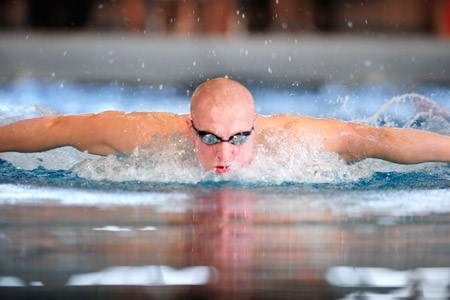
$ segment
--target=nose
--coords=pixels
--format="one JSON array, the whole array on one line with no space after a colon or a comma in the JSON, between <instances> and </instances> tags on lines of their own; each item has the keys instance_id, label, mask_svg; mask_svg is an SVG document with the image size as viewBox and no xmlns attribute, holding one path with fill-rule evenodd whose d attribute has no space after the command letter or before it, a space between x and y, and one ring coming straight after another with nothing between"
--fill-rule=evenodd
<instances>
[{"instance_id":1,"label":"nose","mask_svg":"<svg viewBox=\"0 0 450 300\"><path fill-rule=\"evenodd\" d=\"M216 146L216 158L218 163L224 163L226 164L231 163L234 155L234 146L227 142L222 142L217 145Z\"/></svg>"}]
</instances>

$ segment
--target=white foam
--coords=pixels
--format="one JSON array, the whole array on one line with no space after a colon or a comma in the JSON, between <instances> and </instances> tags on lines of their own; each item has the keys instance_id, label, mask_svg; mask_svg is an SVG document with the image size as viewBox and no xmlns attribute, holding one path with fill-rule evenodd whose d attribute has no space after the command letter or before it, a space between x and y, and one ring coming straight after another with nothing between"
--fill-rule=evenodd
<instances>
[{"instance_id":1,"label":"white foam","mask_svg":"<svg viewBox=\"0 0 450 300\"><path fill-rule=\"evenodd\" d=\"M70 169L78 175L91 180L130 181L143 181L169 183L196 183L207 180L219 181L228 180L237 180L243 182L259 182L273 184L279 184L285 182L316 183L336 183L349 182L371 177L374 172L406 172L415 171L427 173L434 172L440 168L438 164L423 164L411 166L403 166L372 159L368 159L352 165L346 165L337 155L320 150L320 136L317 141L304 141L296 139L279 130L264 132L263 142L257 146L254 159L248 167L233 171L226 176L216 176L210 172L204 172L199 165L191 143L187 137L175 134L152 139L151 143L137 149L126 158L113 155L102 157L84 154L72 148L63 148L41 153L26 154L10 153L0 154L0 158L8 160L18 167L26 169L32 169L40 165L48 169ZM420 120L421 128L438 131L444 133L450 133L450 124L447 120L448 113L436 103L426 97L415 94L406 94L390 99L369 118L363 118L358 120L375 126L382 122L386 126L393 126L401 118L404 126L417 126L416 121ZM304 145L313 143L318 147L314 150Z\"/></svg>"},{"instance_id":2,"label":"white foam","mask_svg":"<svg viewBox=\"0 0 450 300\"><path fill-rule=\"evenodd\" d=\"M111 192L107 192L88 190L80 190L63 188L41 187L29 186L10 184L0 184L0 204L19 204L42 205L50 204L55 205L82 206L108 206L113 205L118 206L153 205L165 207L168 203L179 209L186 209L186 200L191 199L188 194L175 192L168 193L150 192L140 193L142 192L121 192L117 191Z\"/></svg>"},{"instance_id":3,"label":"white foam","mask_svg":"<svg viewBox=\"0 0 450 300\"><path fill-rule=\"evenodd\" d=\"M137 267L129 266L118 266L112 267L96 272L82 274L72 275L69 279L66 285L71 286L106 285L142 285L146 286L157 285L202 285L210 282L215 271L212 267L204 266L195 266L179 269L175 269L169 266L141 266Z\"/></svg>"},{"instance_id":4,"label":"white foam","mask_svg":"<svg viewBox=\"0 0 450 300\"><path fill-rule=\"evenodd\" d=\"M21 287L26 286L22 279L12 276L0 276L0 287Z\"/></svg>"},{"instance_id":5,"label":"white foam","mask_svg":"<svg viewBox=\"0 0 450 300\"><path fill-rule=\"evenodd\" d=\"M116 232L131 232L136 230L143 231L153 231L157 230L157 228L153 226L147 226L140 228L136 228L124 227L113 225L106 225L108 226L98 227L92 228L92 230L97 231Z\"/></svg>"},{"instance_id":6,"label":"white foam","mask_svg":"<svg viewBox=\"0 0 450 300\"><path fill-rule=\"evenodd\" d=\"M32 281L28 284L31 286L44 286L43 282L41 281Z\"/></svg>"},{"instance_id":7,"label":"white foam","mask_svg":"<svg viewBox=\"0 0 450 300\"><path fill-rule=\"evenodd\" d=\"M349 217L382 216L379 220L379 225L388 226L395 224L395 220L389 219L404 216L417 216L446 213L450 213L450 189L420 190L379 190L357 191L323 191L315 193L304 192L281 194L259 193L258 191L248 192L248 197L258 197L261 207L269 207L273 210L281 213L285 210L290 210L293 204L317 211L327 211L337 216L341 215ZM110 207L115 206L152 206L158 212L176 212L183 213L194 208L196 204L196 194L173 192L164 193L152 192L105 192L86 190L64 189L48 187L39 187L8 184L0 184L0 205L48 205ZM132 230L154 230L154 227L150 226ZM280 201L285 201L291 205L278 205ZM108 227L102 229L119 229L115 227Z\"/></svg>"},{"instance_id":8,"label":"white foam","mask_svg":"<svg viewBox=\"0 0 450 300\"><path fill-rule=\"evenodd\" d=\"M316 205L321 205L328 208L336 214L343 214L347 216L360 217L366 215L373 215L392 216L397 217L402 216L438 214L450 212L450 189L426 190L419 190L402 190L398 191L394 190L378 191L380 190L358 191L348 191L340 193L336 193L332 198L326 194L317 194Z\"/></svg>"},{"instance_id":9,"label":"white foam","mask_svg":"<svg viewBox=\"0 0 450 300\"><path fill-rule=\"evenodd\" d=\"M402 271L385 268L345 266L334 266L327 270L325 278L329 284L340 287L354 288L358 287L359 289L370 288L399 288L383 294L363 291L346 295L343 299L358 299L362 297L370 299L391 299L399 297L413 297L413 284L414 286L414 291L421 293L425 299L447 299L450 295L447 287L450 283L450 268L422 268Z\"/></svg>"},{"instance_id":10,"label":"white foam","mask_svg":"<svg viewBox=\"0 0 450 300\"><path fill-rule=\"evenodd\" d=\"M127 227L123 227L112 225L106 225L108 226L101 227L97 227L92 229L92 230L97 231L101 231L118 232L130 232L131 230L131 229Z\"/></svg>"},{"instance_id":11,"label":"white foam","mask_svg":"<svg viewBox=\"0 0 450 300\"><path fill-rule=\"evenodd\" d=\"M40 166L44 167L48 170L68 170L78 163L85 160L98 158L99 156L88 154L77 150L71 147L62 147L48 151L35 153L24 153L10 152L0 153L0 158L11 162L15 167L26 170L32 170Z\"/></svg>"},{"instance_id":12,"label":"white foam","mask_svg":"<svg viewBox=\"0 0 450 300\"><path fill-rule=\"evenodd\" d=\"M141 231L156 231L157 229L156 227L152 226L146 226L139 229Z\"/></svg>"},{"instance_id":13,"label":"white foam","mask_svg":"<svg viewBox=\"0 0 450 300\"><path fill-rule=\"evenodd\" d=\"M136 149L129 156L123 157L114 155L93 159L85 160L74 166L73 170L79 176L95 180L128 181L137 180L142 181L161 182L168 183L172 182L183 183L196 183L203 179L205 173L202 171L196 159L191 142L184 136L175 134L164 137L154 138L150 144Z\"/></svg>"}]
</instances>

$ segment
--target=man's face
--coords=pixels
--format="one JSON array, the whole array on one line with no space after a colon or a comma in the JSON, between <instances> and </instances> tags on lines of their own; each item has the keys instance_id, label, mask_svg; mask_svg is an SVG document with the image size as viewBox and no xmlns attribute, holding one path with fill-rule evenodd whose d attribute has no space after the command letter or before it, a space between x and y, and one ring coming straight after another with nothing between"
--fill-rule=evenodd
<instances>
[{"instance_id":1,"label":"man's face","mask_svg":"<svg viewBox=\"0 0 450 300\"><path fill-rule=\"evenodd\" d=\"M206 82L202 84L197 88L192 97L191 108L191 119L188 125L191 130L197 156L204 169L209 170L213 170L218 174L226 173L232 169L241 167L249 164L253 157L256 131L254 130L256 114L253 99L251 93L242 85L235 81L224 78L218 78ZM218 137L216 144L208 144L203 141L197 131L208 132ZM240 144L233 144L228 141L233 136L243 132L251 132L246 141Z\"/></svg>"},{"instance_id":2,"label":"man's face","mask_svg":"<svg viewBox=\"0 0 450 300\"><path fill-rule=\"evenodd\" d=\"M224 140L228 140L234 135L243 132L252 132L247 140L241 145L223 141L212 145L205 144L191 125L196 152L196 154L203 168L207 170L213 170L218 174L222 174L234 169L244 166L250 163L253 157L254 146L255 142L255 130L253 130L255 117L252 115L244 116L237 114L237 116L228 116L225 112L222 118L215 118L211 115L192 120L193 124L197 130L203 131L211 133Z\"/></svg>"}]
</instances>

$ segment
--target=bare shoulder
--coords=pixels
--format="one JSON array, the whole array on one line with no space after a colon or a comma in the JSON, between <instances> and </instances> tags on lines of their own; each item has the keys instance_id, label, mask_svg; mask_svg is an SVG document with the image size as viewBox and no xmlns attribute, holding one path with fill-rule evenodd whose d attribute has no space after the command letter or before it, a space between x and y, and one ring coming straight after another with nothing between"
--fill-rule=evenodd
<instances>
[{"instance_id":1,"label":"bare shoulder","mask_svg":"<svg viewBox=\"0 0 450 300\"><path fill-rule=\"evenodd\" d=\"M292 114L277 114L268 116L258 115L257 120L257 124L258 128L262 130L275 127L295 131L302 132L306 133L310 131L321 131L334 128L339 128L347 125L348 123L340 120L328 118L317 118Z\"/></svg>"},{"instance_id":2,"label":"bare shoulder","mask_svg":"<svg viewBox=\"0 0 450 300\"><path fill-rule=\"evenodd\" d=\"M186 114L179 114L164 112L132 112L110 111L103 112L92 115L94 117L102 121L106 121L106 124L117 126L136 126L142 128L142 129L147 128L151 131L163 131L162 133L177 131L185 131L187 127L186 122L190 116Z\"/></svg>"},{"instance_id":3,"label":"bare shoulder","mask_svg":"<svg viewBox=\"0 0 450 300\"><path fill-rule=\"evenodd\" d=\"M258 130L265 131L263 130L281 129L291 136L300 138L304 141L310 141L310 146L315 147L322 147L328 151L337 152L341 152L342 147L345 146L345 138L350 131L352 131L355 124L331 118L316 118L307 116L303 116L291 114L278 114L280 115L266 116L261 116L257 118Z\"/></svg>"},{"instance_id":4,"label":"bare shoulder","mask_svg":"<svg viewBox=\"0 0 450 300\"><path fill-rule=\"evenodd\" d=\"M96 114L88 116L93 119L91 128L96 127L95 133L99 135L98 140L103 140L105 144L119 152L127 152L131 151L138 146L146 144L154 137L158 135L169 135L175 133L180 133L184 134L188 131L187 121L190 116L163 112L134 112L106 111Z\"/></svg>"}]
</instances>

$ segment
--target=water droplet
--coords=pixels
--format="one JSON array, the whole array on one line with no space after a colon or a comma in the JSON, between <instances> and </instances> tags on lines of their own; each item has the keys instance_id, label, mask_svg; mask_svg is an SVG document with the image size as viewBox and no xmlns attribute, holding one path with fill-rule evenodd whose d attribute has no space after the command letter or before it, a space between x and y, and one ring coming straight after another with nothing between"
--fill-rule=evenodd
<instances>
[{"instance_id":1,"label":"water droplet","mask_svg":"<svg viewBox=\"0 0 450 300\"><path fill-rule=\"evenodd\" d=\"M270 66L269 66L267 70L268 70L268 73L272 74L272 70Z\"/></svg>"},{"instance_id":2,"label":"water droplet","mask_svg":"<svg viewBox=\"0 0 450 300\"><path fill-rule=\"evenodd\" d=\"M347 25L349 28L353 28L353 24L350 20L349 22L348 20Z\"/></svg>"},{"instance_id":3,"label":"water droplet","mask_svg":"<svg viewBox=\"0 0 450 300\"><path fill-rule=\"evenodd\" d=\"M25 37L26 41L27 40L31 37L30 36L28 33Z\"/></svg>"},{"instance_id":4,"label":"water droplet","mask_svg":"<svg viewBox=\"0 0 450 300\"><path fill-rule=\"evenodd\" d=\"M368 67L372 66L372 64L371 60L365 60L364 64L367 68Z\"/></svg>"},{"instance_id":5,"label":"water droplet","mask_svg":"<svg viewBox=\"0 0 450 300\"><path fill-rule=\"evenodd\" d=\"M164 87L164 85L162 84L159 85L159 90L162 90Z\"/></svg>"},{"instance_id":6,"label":"water droplet","mask_svg":"<svg viewBox=\"0 0 450 300\"><path fill-rule=\"evenodd\" d=\"M194 60L192 64L193 66L197 66L195 65L197 64L195 60Z\"/></svg>"},{"instance_id":7,"label":"water droplet","mask_svg":"<svg viewBox=\"0 0 450 300\"><path fill-rule=\"evenodd\" d=\"M248 49L245 49L244 55L245 54L247 56L249 52Z\"/></svg>"},{"instance_id":8,"label":"water droplet","mask_svg":"<svg viewBox=\"0 0 450 300\"><path fill-rule=\"evenodd\" d=\"M236 12L236 15L240 15L240 11L238 9Z\"/></svg>"},{"instance_id":9,"label":"water droplet","mask_svg":"<svg viewBox=\"0 0 450 300\"><path fill-rule=\"evenodd\" d=\"M55 77L56 73L55 75L55 72L52 72L51 75L53 77Z\"/></svg>"},{"instance_id":10,"label":"water droplet","mask_svg":"<svg viewBox=\"0 0 450 300\"><path fill-rule=\"evenodd\" d=\"M141 78L139 78L141 77L137 78L137 82L141 82Z\"/></svg>"},{"instance_id":11,"label":"water droplet","mask_svg":"<svg viewBox=\"0 0 450 300\"><path fill-rule=\"evenodd\" d=\"M145 63L143 61L141 64L141 68L144 69L145 67Z\"/></svg>"},{"instance_id":12,"label":"water droplet","mask_svg":"<svg viewBox=\"0 0 450 300\"><path fill-rule=\"evenodd\" d=\"M68 52L66 49L63 53L64 58L67 54Z\"/></svg>"},{"instance_id":13,"label":"water droplet","mask_svg":"<svg viewBox=\"0 0 450 300\"><path fill-rule=\"evenodd\" d=\"M289 56L288 59L289 62L293 61L292 60L291 56Z\"/></svg>"},{"instance_id":14,"label":"water droplet","mask_svg":"<svg viewBox=\"0 0 450 300\"><path fill-rule=\"evenodd\" d=\"M104 5L103 7L103 4L99 4L98 7L98 9L103 9Z\"/></svg>"}]
</instances>

